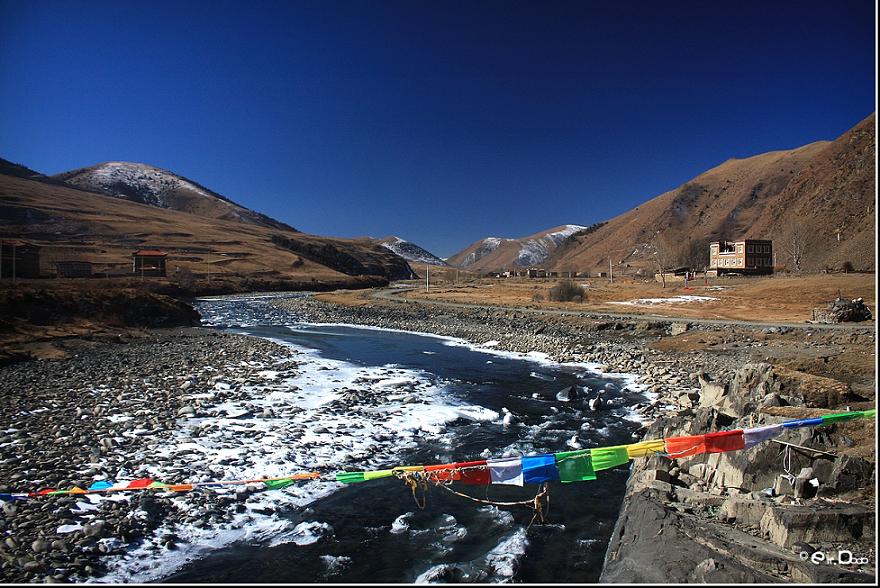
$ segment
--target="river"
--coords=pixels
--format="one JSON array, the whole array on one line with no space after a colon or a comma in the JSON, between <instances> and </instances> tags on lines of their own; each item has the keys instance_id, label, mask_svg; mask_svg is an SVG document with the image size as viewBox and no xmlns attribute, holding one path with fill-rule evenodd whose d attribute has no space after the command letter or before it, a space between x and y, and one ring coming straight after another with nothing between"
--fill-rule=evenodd
<instances>
[{"instance_id":1,"label":"river","mask_svg":"<svg viewBox=\"0 0 880 588\"><path fill-rule=\"evenodd\" d=\"M587 365L554 363L541 356L506 353L444 337L341 325L313 325L272 305L273 297L254 296L201 301L197 304L206 326L266 338L294 347L321 363L327 376L317 384L331 388L341 386L337 373L351 369L360 374L361 398L370 398L370 386L385 374L384 386L399 385L404 399L377 393L377 401L353 405L352 411L387 410L386 422L392 433L386 462L382 455L371 455L368 465L350 457L336 469L357 470L366 467L449 462L633 442L637 425L630 407L646 398L629 377L599 373ZM547 524L528 526L533 512L525 507L500 508L476 503L435 488L429 492L424 510L419 508L402 482L393 478L346 486L325 487L307 506L283 506L274 515L310 531L307 540L234 542L187 563L163 582L354 582L496 581L580 583L598 581L605 552L622 499L628 468L601 472L597 481L569 484L553 483ZM571 385L605 391L610 405L605 411L590 411L583 397L566 403L556 399L557 391ZM534 496L536 487L456 487L476 497L505 501L522 500ZM362 428L340 429L338 440L343 447L350 441L342 437L376 435L375 431ZM389 370L402 382L388 384ZM424 408L422 412L407 412L408 405ZM400 418L399 438L393 436ZM310 422L305 427L319 427L322 423ZM423 415L440 415L432 422ZM362 374L378 374L374 380Z\"/></svg>"}]
</instances>

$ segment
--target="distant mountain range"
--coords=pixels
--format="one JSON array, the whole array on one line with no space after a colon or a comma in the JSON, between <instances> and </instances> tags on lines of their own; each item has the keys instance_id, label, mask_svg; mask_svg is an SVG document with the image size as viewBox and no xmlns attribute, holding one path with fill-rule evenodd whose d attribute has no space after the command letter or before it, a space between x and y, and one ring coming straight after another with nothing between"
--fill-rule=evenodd
<instances>
[{"instance_id":1,"label":"distant mountain range","mask_svg":"<svg viewBox=\"0 0 880 588\"><path fill-rule=\"evenodd\" d=\"M770 152L743 159L731 159L676 188L611 219L589 226L566 224L520 238L486 237L444 260L413 243L395 236L378 239L341 239L307 235L286 224L246 208L192 180L166 170L141 163L110 162L49 176L0 158L0 236L24 238L54 248L63 254L122 268L129 264L132 247L159 247L171 253L170 263L201 273L207 269L241 277L263 276L274 279L319 279L334 283L357 283L356 277L370 276L388 279L406 279L415 275L408 262L458 268L480 273L533 266L562 271L593 271L613 265L621 269L653 271L656 235L672 230L681 240L772 239L781 254L785 230L795 224L811 235L814 267L839 267L847 261L857 269L875 269L875 117L873 113L836 140L815 142L795 149Z\"/></svg>"},{"instance_id":2,"label":"distant mountain range","mask_svg":"<svg viewBox=\"0 0 880 588\"><path fill-rule=\"evenodd\" d=\"M513 268L519 268L543 264L568 237L587 228L580 225L569 224L556 227L525 237L519 238L488 237L474 243L449 258L446 263L453 266L478 272L485 271L496 271Z\"/></svg>"},{"instance_id":3,"label":"distant mountain range","mask_svg":"<svg viewBox=\"0 0 880 588\"><path fill-rule=\"evenodd\" d=\"M839 267L848 260L857 269L871 270L875 269L875 115L871 114L834 141L818 141L795 149L770 152L743 159L731 159L674 189L612 219L587 235L575 236L556 249L547 263L549 267L563 271L605 269L611 259L613 264L654 270L654 238L660 231L675 230L683 238L707 242L712 240L753 238L774 240L779 264L786 263L783 238L790 227L797 226L812 239L812 268Z\"/></svg>"},{"instance_id":4,"label":"distant mountain range","mask_svg":"<svg viewBox=\"0 0 880 588\"><path fill-rule=\"evenodd\" d=\"M794 224L810 235L812 268L840 267L848 261L856 269L875 270L875 114L870 115L836 140L815 142L795 149L770 152L743 159L731 159L676 188L611 219L586 227L574 224L556 227L522 238L486 237L447 259L449 265L478 272L491 272L532 265L559 271L586 271L607 270L610 262L618 268L654 273L657 235L672 230L678 239L695 241L702 244L721 239L773 239L776 245L778 264L786 264L784 234Z\"/></svg>"},{"instance_id":5,"label":"distant mountain range","mask_svg":"<svg viewBox=\"0 0 880 588\"><path fill-rule=\"evenodd\" d=\"M168 267L187 269L197 274L242 281L286 281L319 287L374 285L382 280L405 279L415 275L405 259L376 243L361 240L332 238L303 234L286 224L243 207L193 181L169 171L139 163L111 162L48 177L19 164L0 159L0 236L22 238L42 246L41 264L52 274L51 261L80 260L95 262L98 270L120 275L130 272L132 250L143 247L157 248L169 253Z\"/></svg>"}]
</instances>

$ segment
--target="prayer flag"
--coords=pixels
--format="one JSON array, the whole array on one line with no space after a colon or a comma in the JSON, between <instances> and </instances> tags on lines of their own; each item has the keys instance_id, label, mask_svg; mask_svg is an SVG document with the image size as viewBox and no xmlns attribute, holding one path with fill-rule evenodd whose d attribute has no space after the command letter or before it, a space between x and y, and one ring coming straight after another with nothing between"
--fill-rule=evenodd
<instances>
[{"instance_id":1,"label":"prayer flag","mask_svg":"<svg viewBox=\"0 0 880 588\"><path fill-rule=\"evenodd\" d=\"M455 470L455 464L442 464L438 465L433 465L425 466L424 471L431 474L431 479L442 482L451 481L460 479L460 473Z\"/></svg>"},{"instance_id":2,"label":"prayer flag","mask_svg":"<svg viewBox=\"0 0 880 588\"><path fill-rule=\"evenodd\" d=\"M193 484L175 484L171 485L169 489L174 492L185 492L193 490Z\"/></svg>"},{"instance_id":3,"label":"prayer flag","mask_svg":"<svg viewBox=\"0 0 880 588\"><path fill-rule=\"evenodd\" d=\"M365 480L364 472L338 472L336 475L336 481L348 484L355 483L364 482Z\"/></svg>"},{"instance_id":4,"label":"prayer flag","mask_svg":"<svg viewBox=\"0 0 880 588\"><path fill-rule=\"evenodd\" d=\"M796 428L800 427L820 425L824 422L822 418L809 418L807 419L803 419L787 421L783 422L782 425L787 428Z\"/></svg>"},{"instance_id":5,"label":"prayer flag","mask_svg":"<svg viewBox=\"0 0 880 588\"><path fill-rule=\"evenodd\" d=\"M663 439L656 440L652 440L626 445L627 452L630 459L641 457L648 457L665 451L665 443Z\"/></svg>"},{"instance_id":6,"label":"prayer flag","mask_svg":"<svg viewBox=\"0 0 880 588\"><path fill-rule=\"evenodd\" d=\"M153 480L149 478L143 478L141 479L137 479L130 482L127 487L129 489L133 489L146 488L150 486L153 482Z\"/></svg>"},{"instance_id":7,"label":"prayer flag","mask_svg":"<svg viewBox=\"0 0 880 588\"><path fill-rule=\"evenodd\" d=\"M266 480L262 483L264 483L267 489L274 490L282 489L291 485L295 482L289 478L283 478L285 479Z\"/></svg>"},{"instance_id":8,"label":"prayer flag","mask_svg":"<svg viewBox=\"0 0 880 588\"><path fill-rule=\"evenodd\" d=\"M455 466L460 475L459 479L461 483L475 485L489 485L491 482L490 474L486 460L479 460L468 462L456 462Z\"/></svg>"},{"instance_id":9,"label":"prayer flag","mask_svg":"<svg viewBox=\"0 0 880 588\"><path fill-rule=\"evenodd\" d=\"M110 482L105 480L100 480L102 481L97 481L93 483L89 486L88 490L91 491L105 490L110 488L114 485Z\"/></svg>"},{"instance_id":10,"label":"prayer flag","mask_svg":"<svg viewBox=\"0 0 880 588\"><path fill-rule=\"evenodd\" d=\"M556 466L555 460L555 456L551 454L543 454L545 455L527 456L521 457L524 483L539 483L559 479L559 472Z\"/></svg>"},{"instance_id":11,"label":"prayer flag","mask_svg":"<svg viewBox=\"0 0 880 588\"><path fill-rule=\"evenodd\" d=\"M388 469L390 470L371 471L363 472L364 481L368 481L381 478L392 477L394 474L394 470Z\"/></svg>"},{"instance_id":12,"label":"prayer flag","mask_svg":"<svg viewBox=\"0 0 880 588\"><path fill-rule=\"evenodd\" d=\"M611 446L613 447L597 448L591 449L592 466L595 471L599 471L613 468L625 464L629 462L629 454L626 446Z\"/></svg>"},{"instance_id":13,"label":"prayer flag","mask_svg":"<svg viewBox=\"0 0 880 588\"><path fill-rule=\"evenodd\" d=\"M685 436L669 438L665 439L666 453L669 458L681 458L699 454L706 453L705 435L697 435L695 436Z\"/></svg>"},{"instance_id":14,"label":"prayer flag","mask_svg":"<svg viewBox=\"0 0 880 588\"><path fill-rule=\"evenodd\" d=\"M744 444L745 449L753 446L776 437L780 435L785 430L781 423L762 426L743 430Z\"/></svg>"},{"instance_id":15,"label":"prayer flag","mask_svg":"<svg viewBox=\"0 0 880 588\"><path fill-rule=\"evenodd\" d=\"M734 430L730 431L726 431L711 433L705 435L705 445L707 453L719 453L744 449L744 439L742 430Z\"/></svg>"},{"instance_id":16,"label":"prayer flag","mask_svg":"<svg viewBox=\"0 0 880 588\"><path fill-rule=\"evenodd\" d=\"M523 471L521 457L509 457L511 458L492 459L486 461L489 472L491 484L497 484L523 486Z\"/></svg>"},{"instance_id":17,"label":"prayer flag","mask_svg":"<svg viewBox=\"0 0 880 588\"><path fill-rule=\"evenodd\" d=\"M596 475L591 463L590 449L566 452L561 452L554 454L556 460L556 464L561 482L565 483L581 481L596 480Z\"/></svg>"},{"instance_id":18,"label":"prayer flag","mask_svg":"<svg viewBox=\"0 0 880 588\"><path fill-rule=\"evenodd\" d=\"M832 414L822 415L822 420L826 423L830 422L834 422L856 418L860 417L864 414L859 411L855 411L851 412L839 413Z\"/></svg>"}]
</instances>

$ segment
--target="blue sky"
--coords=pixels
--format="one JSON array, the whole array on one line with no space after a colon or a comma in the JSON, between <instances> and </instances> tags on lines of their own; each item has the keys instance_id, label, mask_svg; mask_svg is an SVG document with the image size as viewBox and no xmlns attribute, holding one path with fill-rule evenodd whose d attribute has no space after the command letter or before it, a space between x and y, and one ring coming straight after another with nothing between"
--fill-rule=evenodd
<instances>
[{"instance_id":1,"label":"blue sky","mask_svg":"<svg viewBox=\"0 0 880 588\"><path fill-rule=\"evenodd\" d=\"M487 235L520 237L562 223L590 224L617 215L728 159L837 137L875 109L874 3L865 0L732 2L450 1L48 2L0 1L0 156L49 174L110 160L138 161L167 168L307 232L334 236L403 236L444 257Z\"/></svg>"}]
</instances>

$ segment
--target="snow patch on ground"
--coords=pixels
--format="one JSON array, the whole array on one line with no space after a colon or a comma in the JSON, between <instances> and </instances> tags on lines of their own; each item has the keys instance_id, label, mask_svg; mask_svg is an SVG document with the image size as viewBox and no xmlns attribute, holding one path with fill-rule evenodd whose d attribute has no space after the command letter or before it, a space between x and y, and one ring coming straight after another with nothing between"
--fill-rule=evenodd
<instances>
[{"instance_id":1,"label":"snow patch on ground","mask_svg":"<svg viewBox=\"0 0 880 588\"><path fill-rule=\"evenodd\" d=\"M389 465L404 450L418 446L417 438L443 435L447 424L461 418L476 422L497 421L501 415L484 407L462 404L447 392L445 382L426 372L392 366L362 366L321 357L317 351L277 341L298 351L295 356L260 365L259 380L242 387L243 398L202 408L198 415L182 419L170 442L157 448L149 474L153 479L176 482L200 482L286 476L297 472L345 469L352 470L375 469ZM283 490L253 493L245 500L246 511L234 515L228 524L200 527L190 524L162 525L141 546L107 562L109 572L100 582L151 582L165 577L192 559L235 542L312 544L333 535L327 523L312 521L295 525L283 515L339 490L341 483L299 482ZM156 538L172 532L180 539L174 552L164 549ZM189 469L205 473L181 480L181 456ZM172 499L177 508L188 509L186 494ZM87 496L94 503L115 496ZM218 380L214 389L221 390L229 383ZM225 373L234 373L234 366L225 366ZM208 490L231 493L234 489Z\"/></svg>"},{"instance_id":2,"label":"snow patch on ground","mask_svg":"<svg viewBox=\"0 0 880 588\"><path fill-rule=\"evenodd\" d=\"M625 301L612 301L608 304L635 306L647 306L661 304L677 304L696 303L711 302L719 300L719 298L706 296L690 295L679 295L679 296L656 298L644 298Z\"/></svg>"}]
</instances>

